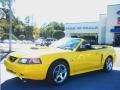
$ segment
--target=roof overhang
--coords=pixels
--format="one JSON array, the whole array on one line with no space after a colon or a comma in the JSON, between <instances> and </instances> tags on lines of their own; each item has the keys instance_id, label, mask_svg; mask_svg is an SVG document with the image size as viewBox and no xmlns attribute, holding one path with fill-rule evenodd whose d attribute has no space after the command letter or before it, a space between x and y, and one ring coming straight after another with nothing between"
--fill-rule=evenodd
<instances>
[{"instance_id":1,"label":"roof overhang","mask_svg":"<svg viewBox=\"0 0 120 90\"><path fill-rule=\"evenodd\" d=\"M116 29L111 29L111 32L118 33L120 33L120 28L114 28Z\"/></svg>"}]
</instances>

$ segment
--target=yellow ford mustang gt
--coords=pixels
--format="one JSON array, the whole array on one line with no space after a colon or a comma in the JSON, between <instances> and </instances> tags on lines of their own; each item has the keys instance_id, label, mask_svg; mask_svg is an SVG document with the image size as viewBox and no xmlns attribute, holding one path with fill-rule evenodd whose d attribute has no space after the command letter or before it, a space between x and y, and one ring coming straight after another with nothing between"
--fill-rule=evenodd
<instances>
[{"instance_id":1,"label":"yellow ford mustang gt","mask_svg":"<svg viewBox=\"0 0 120 90\"><path fill-rule=\"evenodd\" d=\"M36 50L32 50L21 52L14 52L8 55L5 59L4 63L7 71L12 73L21 78L25 79L42 80L46 79L49 82L53 84L60 84L64 82L67 78L69 76L92 71L97 70L103 69L103 70L108 72L112 70L113 64L115 60L115 53L112 47L108 46L109 47L95 47L91 46L88 42L83 39L77 38L64 38L58 41L57 41L51 45L47 48L40 49Z\"/></svg>"}]
</instances>

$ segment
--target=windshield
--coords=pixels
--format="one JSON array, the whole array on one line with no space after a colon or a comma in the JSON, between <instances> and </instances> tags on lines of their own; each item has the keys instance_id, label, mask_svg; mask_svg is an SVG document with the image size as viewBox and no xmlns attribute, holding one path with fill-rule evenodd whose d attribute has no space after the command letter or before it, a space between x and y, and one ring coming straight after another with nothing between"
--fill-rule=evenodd
<instances>
[{"instance_id":1,"label":"windshield","mask_svg":"<svg viewBox=\"0 0 120 90\"><path fill-rule=\"evenodd\" d=\"M67 49L68 50L72 50L79 44L80 40L81 39L75 38L62 38L64 39L59 39L61 40L57 41L49 46L50 47L60 48L66 50Z\"/></svg>"}]
</instances>

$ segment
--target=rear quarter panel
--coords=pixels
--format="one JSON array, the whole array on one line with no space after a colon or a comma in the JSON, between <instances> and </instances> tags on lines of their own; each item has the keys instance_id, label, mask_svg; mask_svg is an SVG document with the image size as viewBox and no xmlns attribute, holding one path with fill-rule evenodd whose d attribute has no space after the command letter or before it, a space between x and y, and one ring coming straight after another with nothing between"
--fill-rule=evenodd
<instances>
[{"instance_id":1,"label":"rear quarter panel","mask_svg":"<svg viewBox=\"0 0 120 90\"><path fill-rule=\"evenodd\" d=\"M116 58L116 54L114 48L110 46L109 46L106 48L100 49L98 50L99 52L102 56L101 59L102 57L102 64L103 66L105 61L110 55L113 59L113 64L115 62Z\"/></svg>"}]
</instances>

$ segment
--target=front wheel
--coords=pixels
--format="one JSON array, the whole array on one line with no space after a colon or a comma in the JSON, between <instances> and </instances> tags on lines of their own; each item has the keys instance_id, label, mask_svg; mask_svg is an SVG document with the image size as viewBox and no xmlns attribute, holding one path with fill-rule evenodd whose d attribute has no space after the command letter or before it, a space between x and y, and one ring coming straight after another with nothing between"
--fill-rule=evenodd
<instances>
[{"instance_id":1,"label":"front wheel","mask_svg":"<svg viewBox=\"0 0 120 90\"><path fill-rule=\"evenodd\" d=\"M104 65L104 71L108 72L112 71L113 65L113 59L110 57L108 57L105 62Z\"/></svg>"},{"instance_id":2,"label":"front wheel","mask_svg":"<svg viewBox=\"0 0 120 90\"><path fill-rule=\"evenodd\" d=\"M68 76L68 66L65 62L61 61L56 61L58 62L53 63L50 67L48 71L47 76L46 78L49 83L56 85L62 84L67 78Z\"/></svg>"}]
</instances>

